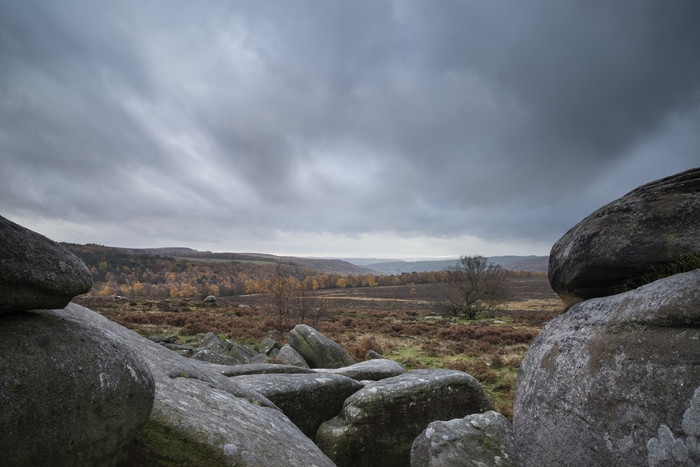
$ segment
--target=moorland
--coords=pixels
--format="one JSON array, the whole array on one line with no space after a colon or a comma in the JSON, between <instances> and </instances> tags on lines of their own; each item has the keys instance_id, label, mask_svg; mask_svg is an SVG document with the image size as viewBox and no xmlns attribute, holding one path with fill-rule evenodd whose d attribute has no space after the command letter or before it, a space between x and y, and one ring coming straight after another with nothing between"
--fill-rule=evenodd
<instances>
[{"instance_id":1,"label":"moorland","mask_svg":"<svg viewBox=\"0 0 700 467\"><path fill-rule=\"evenodd\" d=\"M473 320L444 314L444 295L447 284L439 282L381 285L376 279L374 286L319 288L313 291L314 309L324 311L314 317L314 327L341 345L358 361L365 360L370 349L404 365L407 369L428 368L458 369L473 375L484 387L497 410L510 419L517 371L530 344L548 321L562 312L565 306L550 287L546 274L519 273L509 275L506 281L506 297L497 307ZM183 344L198 345L203 334L211 331L226 339L255 347L267 336L272 336L281 343L286 343L286 332L280 332L265 293L244 293L216 298L216 302L206 302L194 292L189 296L154 297L95 294L78 297L74 300L145 336L172 336ZM192 263L185 271L197 266ZM285 331L295 323L290 321Z\"/></svg>"}]
</instances>

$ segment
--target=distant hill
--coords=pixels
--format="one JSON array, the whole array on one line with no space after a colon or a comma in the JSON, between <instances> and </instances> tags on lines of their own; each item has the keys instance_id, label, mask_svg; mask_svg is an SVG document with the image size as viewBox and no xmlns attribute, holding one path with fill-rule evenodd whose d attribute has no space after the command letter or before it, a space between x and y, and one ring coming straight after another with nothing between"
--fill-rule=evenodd
<instances>
[{"instance_id":1,"label":"distant hill","mask_svg":"<svg viewBox=\"0 0 700 467\"><path fill-rule=\"evenodd\" d=\"M445 270L456 265L458 260L456 259L442 260L407 261L397 260L377 260L377 262L367 262L367 260L361 260L364 266L380 273L385 274L397 274L415 272L440 271ZM505 269L517 271L547 272L548 268L548 256L512 256L504 256L488 257L489 260L504 267Z\"/></svg>"},{"instance_id":2,"label":"distant hill","mask_svg":"<svg viewBox=\"0 0 700 467\"><path fill-rule=\"evenodd\" d=\"M151 255L157 255L179 259L186 259L197 262L224 262L228 261L239 262L248 262L260 265L267 263L272 264L281 264L311 268L327 274L356 275L376 273L376 271L368 268L359 266L339 259L323 259L282 256L260 253L244 253L200 251L185 247L166 247L164 248L144 248L140 249L128 248L114 248L123 253L134 255L146 254Z\"/></svg>"},{"instance_id":3,"label":"distant hill","mask_svg":"<svg viewBox=\"0 0 700 467\"><path fill-rule=\"evenodd\" d=\"M548 272L549 256L529 256L525 257L512 257L517 259L504 264L500 263L507 269L517 271L544 272Z\"/></svg>"}]
</instances>

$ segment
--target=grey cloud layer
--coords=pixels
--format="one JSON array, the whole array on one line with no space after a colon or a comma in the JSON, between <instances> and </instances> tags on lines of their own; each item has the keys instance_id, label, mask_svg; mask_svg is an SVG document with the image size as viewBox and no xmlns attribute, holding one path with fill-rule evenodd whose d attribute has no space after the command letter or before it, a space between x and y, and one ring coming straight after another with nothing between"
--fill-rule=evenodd
<instances>
[{"instance_id":1,"label":"grey cloud layer","mask_svg":"<svg viewBox=\"0 0 700 467\"><path fill-rule=\"evenodd\" d=\"M440 2L382 1L326 2L84 2L0 1L0 208L4 212L106 224L120 222L151 233L180 228L184 241L202 234L221 235L233 226L246 225L251 231L409 232L434 236L470 234L491 238L554 239L593 209L643 182L698 165L696 128L700 120L700 3L648 1L540 1L504 3L444 0Z\"/></svg>"}]
</instances>

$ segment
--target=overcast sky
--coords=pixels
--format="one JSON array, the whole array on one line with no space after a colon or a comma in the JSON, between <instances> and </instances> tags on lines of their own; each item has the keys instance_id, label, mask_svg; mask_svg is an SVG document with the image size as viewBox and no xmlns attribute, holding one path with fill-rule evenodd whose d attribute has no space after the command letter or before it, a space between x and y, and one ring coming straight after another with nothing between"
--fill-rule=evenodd
<instances>
[{"instance_id":1,"label":"overcast sky","mask_svg":"<svg viewBox=\"0 0 700 467\"><path fill-rule=\"evenodd\" d=\"M467 255L546 254L560 236L591 212L641 184L700 165L700 2L695 0L467 1L356 0L204 1L30 1L0 0L0 214L58 241L137 247L184 246L213 251L243 251L312 256L407 258Z\"/></svg>"}]
</instances>

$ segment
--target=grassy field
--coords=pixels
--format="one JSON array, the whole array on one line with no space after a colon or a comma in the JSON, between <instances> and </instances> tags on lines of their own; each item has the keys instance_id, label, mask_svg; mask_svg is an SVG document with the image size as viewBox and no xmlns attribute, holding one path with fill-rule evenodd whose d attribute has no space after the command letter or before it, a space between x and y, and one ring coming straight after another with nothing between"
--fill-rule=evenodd
<instances>
[{"instance_id":1,"label":"grassy field","mask_svg":"<svg viewBox=\"0 0 700 467\"><path fill-rule=\"evenodd\" d=\"M443 284L335 289L318 291L318 297L325 299L329 307L328 317L316 326L318 330L341 345L358 361L364 360L370 349L402 364L408 369L425 368L444 368L465 371L480 381L498 411L511 418L514 386L519 366L529 345L548 321L563 311L563 303L550 288L546 277L508 278L509 298L494 311L473 321L440 315L442 308L440 302L445 292ZM76 301L143 335L175 335L183 343L197 346L201 333L211 331L237 342L255 347L274 327L274 322L267 312L264 297L259 295L246 295L219 299L216 304L206 304L199 300L164 300L79 297ZM287 336L284 332L278 339L284 342Z\"/></svg>"}]
</instances>

